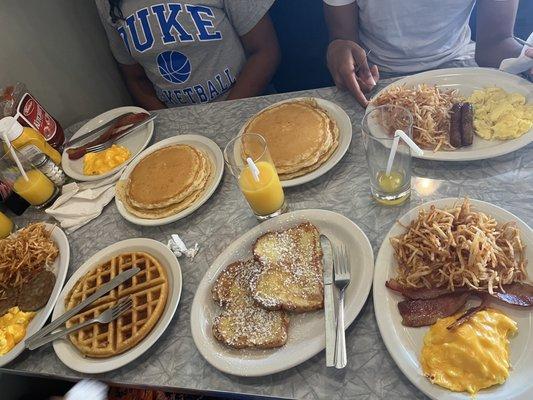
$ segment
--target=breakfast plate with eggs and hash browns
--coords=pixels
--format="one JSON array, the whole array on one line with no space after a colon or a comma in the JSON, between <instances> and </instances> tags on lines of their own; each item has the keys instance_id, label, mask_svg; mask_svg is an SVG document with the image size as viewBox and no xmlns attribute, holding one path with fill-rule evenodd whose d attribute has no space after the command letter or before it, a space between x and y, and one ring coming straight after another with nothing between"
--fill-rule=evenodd
<instances>
[{"instance_id":1,"label":"breakfast plate with eggs and hash browns","mask_svg":"<svg viewBox=\"0 0 533 400\"><path fill-rule=\"evenodd\" d=\"M283 187L292 187L309 182L321 176L333 168L342 158L348 149L352 139L352 125L349 117L341 107L330 101L318 98L303 97L284 100L271 105L252 116L241 129L239 134L252 133L261 135L265 138L269 151L277 170ZM243 153L235 156L259 158L258 151L244 141L240 146L235 146L235 151Z\"/></svg>"},{"instance_id":2,"label":"breakfast plate with eggs and hash browns","mask_svg":"<svg viewBox=\"0 0 533 400\"><path fill-rule=\"evenodd\" d=\"M263 376L289 369L307 360L325 348L325 338L323 302L323 257L332 257L327 249L322 249L319 236L323 234L331 240L332 246L341 241L345 244L352 278L345 295L345 327L349 326L360 312L370 291L373 267L373 252L367 237L355 223L340 214L324 210L301 210L288 213L266 221L245 233L226 247L211 265L198 286L191 309L191 331L197 349L208 362L220 371L237 376Z\"/></svg>"},{"instance_id":3,"label":"breakfast plate with eggs and hash browns","mask_svg":"<svg viewBox=\"0 0 533 400\"><path fill-rule=\"evenodd\" d=\"M390 104L402 107L410 111L413 116L413 139L424 151L423 155L412 155L418 158L443 161L467 161L491 158L510 153L528 145L533 141L533 84L522 78L498 70L486 68L453 68L428 71L402 78L390 84L372 97L367 112L380 105ZM394 132L395 119L392 115L385 123Z\"/></svg>"},{"instance_id":4,"label":"breakfast plate with eggs and hash browns","mask_svg":"<svg viewBox=\"0 0 533 400\"><path fill-rule=\"evenodd\" d=\"M22 353L25 347L25 338L34 334L43 327L51 313L63 287L68 269L70 258L69 242L64 232L57 226L46 223L34 223L16 232L7 238L0 240L0 280L2 284L0 288L0 367L6 365Z\"/></svg>"},{"instance_id":5,"label":"breakfast plate with eggs and hash browns","mask_svg":"<svg viewBox=\"0 0 533 400\"><path fill-rule=\"evenodd\" d=\"M373 284L374 307L380 333L389 352L398 366L411 382L432 399L467 399L474 394L477 399L527 400L532 396L531 366L533 362L533 287L530 279L533 274L533 230L524 222L506 210L486 202L472 199L449 198L429 202L410 210L395 223L384 239L376 260Z\"/></svg>"},{"instance_id":6,"label":"breakfast plate with eggs and hash browns","mask_svg":"<svg viewBox=\"0 0 533 400\"><path fill-rule=\"evenodd\" d=\"M116 173L135 158L141 151L147 147L152 137L154 130L154 121L151 121L116 142L112 148L98 152L90 153L86 154L82 157L74 160L70 159L67 151L63 151L61 164L65 174L77 181L93 181L103 179ZM128 113L134 113L138 114L143 113L149 115L147 111L142 108L134 106L124 106L107 111L93 118L87 122L74 133L70 140L76 139L82 135L103 125L115 118ZM97 138L100 134L91 136L92 139Z\"/></svg>"},{"instance_id":7,"label":"breakfast plate with eggs and hash browns","mask_svg":"<svg viewBox=\"0 0 533 400\"><path fill-rule=\"evenodd\" d=\"M158 226L174 222L189 215L196 210L210 198L220 183L224 169L224 161L221 149L211 140L203 136L198 135L184 134L165 139L147 148L132 162L125 169L116 185L116 193L115 200L119 213L128 221L138 225L147 226Z\"/></svg>"},{"instance_id":8,"label":"breakfast plate with eggs and hash browns","mask_svg":"<svg viewBox=\"0 0 533 400\"><path fill-rule=\"evenodd\" d=\"M145 238L136 238L118 242L96 253L81 265L70 278L61 293L53 312L52 319L56 319L91 295L105 282L109 281L122 272L137 266L141 270L135 275L91 304L67 321L66 326L72 326L95 317L127 297L132 299L133 307L108 324L94 324L73 333L63 340L53 341L53 348L60 360L68 367L76 371L89 374L103 373L122 367L143 354L154 345L167 328L177 308L181 296L182 280L180 265L175 255L164 245L157 241Z\"/></svg>"}]
</instances>

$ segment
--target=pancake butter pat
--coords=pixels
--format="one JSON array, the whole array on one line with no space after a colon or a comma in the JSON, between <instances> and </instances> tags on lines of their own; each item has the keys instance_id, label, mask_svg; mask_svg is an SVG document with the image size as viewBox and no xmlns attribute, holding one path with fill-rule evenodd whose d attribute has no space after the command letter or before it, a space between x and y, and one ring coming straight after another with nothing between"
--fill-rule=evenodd
<instances>
[{"instance_id":1,"label":"pancake butter pat","mask_svg":"<svg viewBox=\"0 0 533 400\"><path fill-rule=\"evenodd\" d=\"M480 390L498 384L503 384L509 375L510 364L509 359L509 342L508 337L515 334L518 330L516 322L501 312L493 309L488 309L476 313L465 322L454 329L447 329L451 324L455 322L460 315L439 319L426 334L420 360L423 372L429 378L431 382L453 391L460 392L466 391L473 395Z\"/></svg>"}]
</instances>

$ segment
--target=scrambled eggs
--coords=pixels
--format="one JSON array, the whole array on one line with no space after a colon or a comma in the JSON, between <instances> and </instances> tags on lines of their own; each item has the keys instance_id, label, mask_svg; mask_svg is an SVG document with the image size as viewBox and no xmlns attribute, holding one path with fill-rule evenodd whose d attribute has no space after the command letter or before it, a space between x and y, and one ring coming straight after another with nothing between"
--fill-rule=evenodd
<instances>
[{"instance_id":1,"label":"scrambled eggs","mask_svg":"<svg viewBox=\"0 0 533 400\"><path fill-rule=\"evenodd\" d=\"M0 318L0 355L3 355L10 351L17 344L24 339L26 332L26 328L35 315L35 312L21 312L18 307L10 308L7 313Z\"/></svg>"},{"instance_id":2,"label":"scrambled eggs","mask_svg":"<svg viewBox=\"0 0 533 400\"><path fill-rule=\"evenodd\" d=\"M475 313L469 320L453 330L446 328L457 319L458 315L440 319L431 327L424 339L424 344L420 360L424 374L429 378L431 382L456 392L465 391L475 395L479 390L498 384L503 384L509 375L509 343L508 336L517 333L517 323L497 310L489 309Z\"/></svg>"},{"instance_id":3,"label":"scrambled eggs","mask_svg":"<svg viewBox=\"0 0 533 400\"><path fill-rule=\"evenodd\" d=\"M477 135L488 140L494 139L501 140L518 138L533 128L533 105L526 104L526 98L522 95L518 93L508 93L499 88L494 87L490 87L482 90L477 90L466 100L474 105L474 125Z\"/></svg>"},{"instance_id":4,"label":"scrambled eggs","mask_svg":"<svg viewBox=\"0 0 533 400\"><path fill-rule=\"evenodd\" d=\"M95 153L87 153L84 157L84 164L83 173L86 175L100 175L109 171L122 164L131 157L131 152L126 148L122 146L113 144L111 147L103 151Z\"/></svg>"}]
</instances>

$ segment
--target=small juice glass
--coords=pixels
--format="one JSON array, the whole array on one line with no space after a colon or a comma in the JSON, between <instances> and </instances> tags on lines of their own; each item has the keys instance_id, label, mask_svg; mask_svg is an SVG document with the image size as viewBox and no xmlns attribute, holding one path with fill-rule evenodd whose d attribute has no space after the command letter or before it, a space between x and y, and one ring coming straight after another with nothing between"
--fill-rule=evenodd
<instances>
[{"instance_id":1,"label":"small juice glass","mask_svg":"<svg viewBox=\"0 0 533 400\"><path fill-rule=\"evenodd\" d=\"M242 193L258 220L262 221L279 215L286 211L287 207L283 189L274 164L271 158L265 139L260 135L251 133L247 133L236 137L227 144L224 150L224 157L226 164L231 172L235 177ZM256 179L246 160L243 150L243 143L246 143L247 148L251 149L251 157L256 166L259 171L259 175Z\"/></svg>"},{"instance_id":2,"label":"small juice glass","mask_svg":"<svg viewBox=\"0 0 533 400\"><path fill-rule=\"evenodd\" d=\"M27 179L23 176L9 153L5 154L0 160L0 180L8 185L20 196L33 206L37 208L43 208L51 204L55 199L59 193L59 189L54 184L45 174L38 169L21 154L17 152L17 155L27 175Z\"/></svg>"},{"instance_id":3,"label":"small juice glass","mask_svg":"<svg viewBox=\"0 0 533 400\"><path fill-rule=\"evenodd\" d=\"M390 105L383 105L374 108L366 113L362 122L362 133L368 166L371 194L378 203L385 205L400 205L409 198L411 187L411 164L412 160L410 147L400 140L390 173L386 173L387 164L396 129L402 130L411 138L413 121L411 113L406 108Z\"/></svg>"},{"instance_id":4,"label":"small juice glass","mask_svg":"<svg viewBox=\"0 0 533 400\"><path fill-rule=\"evenodd\" d=\"M11 234L14 228L14 225L12 220L2 212L0 210L0 239L1 239L5 238Z\"/></svg>"}]
</instances>

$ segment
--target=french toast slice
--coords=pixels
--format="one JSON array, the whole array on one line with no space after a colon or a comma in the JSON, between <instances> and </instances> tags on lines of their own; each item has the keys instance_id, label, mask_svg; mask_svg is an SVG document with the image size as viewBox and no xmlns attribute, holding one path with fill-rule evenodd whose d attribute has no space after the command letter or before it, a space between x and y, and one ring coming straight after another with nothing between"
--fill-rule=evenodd
<instances>
[{"instance_id":1,"label":"french toast slice","mask_svg":"<svg viewBox=\"0 0 533 400\"><path fill-rule=\"evenodd\" d=\"M323 274L322 253L319 231L312 223L306 222L282 231L266 233L257 239L253 247L253 257L261 266L261 270L252 281L252 295L256 302L266 309L275 310L284 310L296 312L304 312L323 309Z\"/></svg>"},{"instance_id":2,"label":"french toast slice","mask_svg":"<svg viewBox=\"0 0 533 400\"><path fill-rule=\"evenodd\" d=\"M253 260L235 262L227 266L218 277L212 289L213 299L224 309L221 314L214 319L212 330L215 338L226 345L238 349L249 348L268 349L282 346L287 342L289 319L284 311L273 311L267 310L256 304L251 295L250 284L259 270L259 265Z\"/></svg>"}]
</instances>

